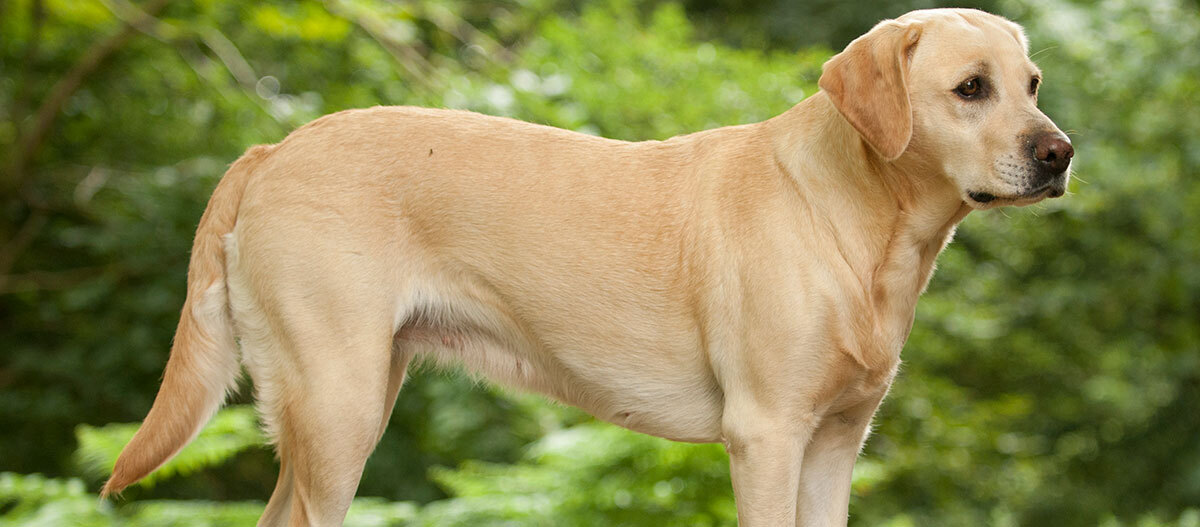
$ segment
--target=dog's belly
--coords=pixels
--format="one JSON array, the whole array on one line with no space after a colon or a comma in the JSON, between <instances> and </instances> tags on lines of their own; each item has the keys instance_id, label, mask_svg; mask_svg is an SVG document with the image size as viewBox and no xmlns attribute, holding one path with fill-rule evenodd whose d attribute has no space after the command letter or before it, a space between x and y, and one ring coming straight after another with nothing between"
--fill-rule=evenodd
<instances>
[{"instance_id":1,"label":"dog's belly","mask_svg":"<svg viewBox=\"0 0 1200 527\"><path fill-rule=\"evenodd\" d=\"M611 335L603 342L589 342L585 335L524 335L528 330L515 324L494 323L508 318L504 313L487 309L482 303L463 300L452 310L458 317L429 317L403 324L395 336L398 346L414 352L423 359L458 366L500 384L542 394L587 411L598 418L635 431L679 441L698 442L720 441L723 398L719 388L704 362L681 360L681 350L650 349L643 338L622 339L620 335Z\"/></svg>"}]
</instances>

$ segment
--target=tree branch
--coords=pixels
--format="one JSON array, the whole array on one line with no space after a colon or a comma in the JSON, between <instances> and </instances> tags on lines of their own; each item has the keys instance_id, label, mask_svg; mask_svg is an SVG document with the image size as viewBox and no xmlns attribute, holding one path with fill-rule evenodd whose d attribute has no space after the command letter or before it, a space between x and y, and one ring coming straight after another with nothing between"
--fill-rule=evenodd
<instances>
[{"instance_id":1,"label":"tree branch","mask_svg":"<svg viewBox=\"0 0 1200 527\"><path fill-rule=\"evenodd\" d=\"M29 103L30 79L30 73L34 68L40 46L41 38L45 17L44 5L42 0L34 0L30 5L30 18L31 30L22 61L20 63L23 69L20 78L20 83L16 86L10 117L13 123L19 125L27 115Z\"/></svg>"},{"instance_id":2,"label":"tree branch","mask_svg":"<svg viewBox=\"0 0 1200 527\"><path fill-rule=\"evenodd\" d=\"M259 77L232 41L215 27L207 27L196 30L188 30L165 22L143 12L125 0L101 0L114 14L142 32L162 42L175 46L183 58L198 76L213 84L220 84L219 80L205 70L209 58L200 49L198 42L206 46L230 74L246 96L279 124L289 128L302 124L291 119L282 120L272 112L267 102L257 95L256 87Z\"/></svg>"},{"instance_id":3,"label":"tree branch","mask_svg":"<svg viewBox=\"0 0 1200 527\"><path fill-rule=\"evenodd\" d=\"M437 78L437 69L431 64L418 52L413 47L398 41L390 35L386 27L378 18L370 16L363 7L349 4L340 0L325 0L326 9L355 24L365 31L385 49L401 67L409 73L410 79L427 91L437 91L436 84L446 84Z\"/></svg>"},{"instance_id":4,"label":"tree branch","mask_svg":"<svg viewBox=\"0 0 1200 527\"><path fill-rule=\"evenodd\" d=\"M481 31L442 4L431 3L423 4L425 19L430 21L441 30L453 36L466 45L476 45L483 49L491 59L506 63L513 60L512 53L499 42Z\"/></svg>"},{"instance_id":5,"label":"tree branch","mask_svg":"<svg viewBox=\"0 0 1200 527\"><path fill-rule=\"evenodd\" d=\"M40 209L32 212L17 232L0 250L0 290L4 290L10 277L8 273L18 258L42 230L48 219L45 211Z\"/></svg>"},{"instance_id":6,"label":"tree branch","mask_svg":"<svg viewBox=\"0 0 1200 527\"><path fill-rule=\"evenodd\" d=\"M0 295L10 294L20 292L67 289L99 275L109 268L103 266L90 267L59 271L34 271L13 275L0 275Z\"/></svg>"},{"instance_id":7,"label":"tree branch","mask_svg":"<svg viewBox=\"0 0 1200 527\"><path fill-rule=\"evenodd\" d=\"M107 37L97 41L86 51L65 75L56 82L36 112L31 129L21 137L12 156L8 172L0 181L0 193L20 187L27 177L26 171L30 162L44 141L67 100L77 91L87 77L96 71L105 60L124 45L136 32L134 25L126 23ZM162 10L170 0L151 0L142 10L148 17Z\"/></svg>"}]
</instances>

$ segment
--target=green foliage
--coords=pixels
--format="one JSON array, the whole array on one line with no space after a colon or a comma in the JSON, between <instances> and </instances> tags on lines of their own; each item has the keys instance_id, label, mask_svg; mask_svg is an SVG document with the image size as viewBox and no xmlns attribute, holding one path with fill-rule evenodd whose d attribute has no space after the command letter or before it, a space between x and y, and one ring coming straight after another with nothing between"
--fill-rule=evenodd
<instances>
[{"instance_id":1,"label":"green foliage","mask_svg":"<svg viewBox=\"0 0 1200 527\"><path fill-rule=\"evenodd\" d=\"M24 475L0 472L0 509L6 512L0 516L0 527L61 527L67 525L74 527L220 527L235 525L254 525L266 505L257 502L157 501L146 501L119 508L98 500L80 479L52 479L37 475ZM418 506L404 502L389 502L376 498L359 498L352 504L344 524L348 527L376 527L410 525L417 518Z\"/></svg>"},{"instance_id":2,"label":"green foliage","mask_svg":"<svg viewBox=\"0 0 1200 527\"><path fill-rule=\"evenodd\" d=\"M0 526L30 526L60 526L92 514L97 507L96 497L88 494L86 486L81 480L72 478L68 480L49 479L39 475L23 475L5 472L0 474L0 506L5 512L0 518ZM93 525L94 523L81 522L77 525Z\"/></svg>"},{"instance_id":3,"label":"green foliage","mask_svg":"<svg viewBox=\"0 0 1200 527\"><path fill-rule=\"evenodd\" d=\"M44 141L28 146L53 90L131 16L120 1L9 0L0 3L0 328L0 471L0 518L0 525L221 525L253 523L274 483L275 470L247 407L226 410L146 488L130 490L131 501L98 505L93 493L134 427L107 423L140 420L152 402L182 299L191 234L212 188L228 163L250 144L277 141L301 122L344 108L390 103L466 108L624 139L659 139L704 128L763 120L812 93L824 58L877 20L925 4L896 0L880 4L755 0L736 9L718 0L642 4L627 0L575 4L553 0L384 2L362 1L172 2L96 64L56 110ZM1078 151L1071 196L1031 208L972 215L962 226L921 304L901 374L876 420L876 431L855 469L852 525L1072 525L1196 527L1200 519L1200 303L1200 12L1186 0L1113 0L1097 3L1002 0L984 4L1025 24L1046 79L1041 105L1071 135ZM417 370L401 394L391 426L366 468L359 496L347 525L730 525L735 515L721 447L671 443L621 430L532 396L483 387L468 377Z\"/></svg>"},{"instance_id":4,"label":"green foliage","mask_svg":"<svg viewBox=\"0 0 1200 527\"><path fill-rule=\"evenodd\" d=\"M223 464L245 449L263 445L266 439L259 430L255 410L249 406L236 406L222 409L195 438L176 456L137 484L151 487L158 481L178 475L186 475L202 469ZM137 430L139 423L127 424L111 424L100 427L81 425L75 430L79 446L76 455L85 473L92 477L103 478L110 474L121 451Z\"/></svg>"},{"instance_id":5,"label":"green foliage","mask_svg":"<svg viewBox=\"0 0 1200 527\"><path fill-rule=\"evenodd\" d=\"M730 488L727 457L719 445L688 445L633 433L605 424L589 423L550 433L534 443L517 466L469 462L457 470L435 470L432 477L456 497L427 505L422 517L430 525L475 525L514 522L524 525L618 525L641 524L694 526L727 525L737 520Z\"/></svg>"},{"instance_id":6,"label":"green foliage","mask_svg":"<svg viewBox=\"0 0 1200 527\"><path fill-rule=\"evenodd\" d=\"M819 49L800 54L740 50L713 43L697 43L683 11L672 3L659 7L643 22L628 2L611 2L587 7L576 19L548 19L520 52L518 67L507 68L500 84L486 88L487 106L477 109L506 112L540 122L626 140L660 139L713 127L759 121L777 115L815 91L821 63L832 53ZM492 90L512 85L511 97ZM447 93L447 103L453 107L458 93Z\"/></svg>"}]
</instances>

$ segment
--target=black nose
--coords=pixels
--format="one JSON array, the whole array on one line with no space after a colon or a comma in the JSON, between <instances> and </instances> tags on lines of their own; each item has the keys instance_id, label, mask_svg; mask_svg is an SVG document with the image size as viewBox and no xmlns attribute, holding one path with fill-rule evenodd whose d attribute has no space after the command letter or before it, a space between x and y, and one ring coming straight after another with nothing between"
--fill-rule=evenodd
<instances>
[{"instance_id":1,"label":"black nose","mask_svg":"<svg viewBox=\"0 0 1200 527\"><path fill-rule=\"evenodd\" d=\"M1045 133L1038 137L1035 142L1033 152L1035 157L1044 169L1054 174L1061 173L1067 169L1074 152L1073 148L1068 138L1059 131Z\"/></svg>"}]
</instances>

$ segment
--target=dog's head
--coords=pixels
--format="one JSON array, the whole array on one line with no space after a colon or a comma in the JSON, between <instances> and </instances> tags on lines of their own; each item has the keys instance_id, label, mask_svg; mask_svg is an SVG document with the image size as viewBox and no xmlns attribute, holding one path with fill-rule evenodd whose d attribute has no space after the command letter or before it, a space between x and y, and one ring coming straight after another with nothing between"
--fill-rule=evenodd
<instances>
[{"instance_id":1,"label":"dog's head","mask_svg":"<svg viewBox=\"0 0 1200 527\"><path fill-rule=\"evenodd\" d=\"M1073 149L1069 140L1036 105L1041 72L1027 56L1028 44L1020 26L1001 17L970 9L935 9L911 12L895 20L883 21L826 63L819 84L837 108L876 153L886 161L906 161L911 165L942 172L957 188L964 202L975 208L1030 204L1047 197L1060 197L1065 191Z\"/></svg>"}]
</instances>

